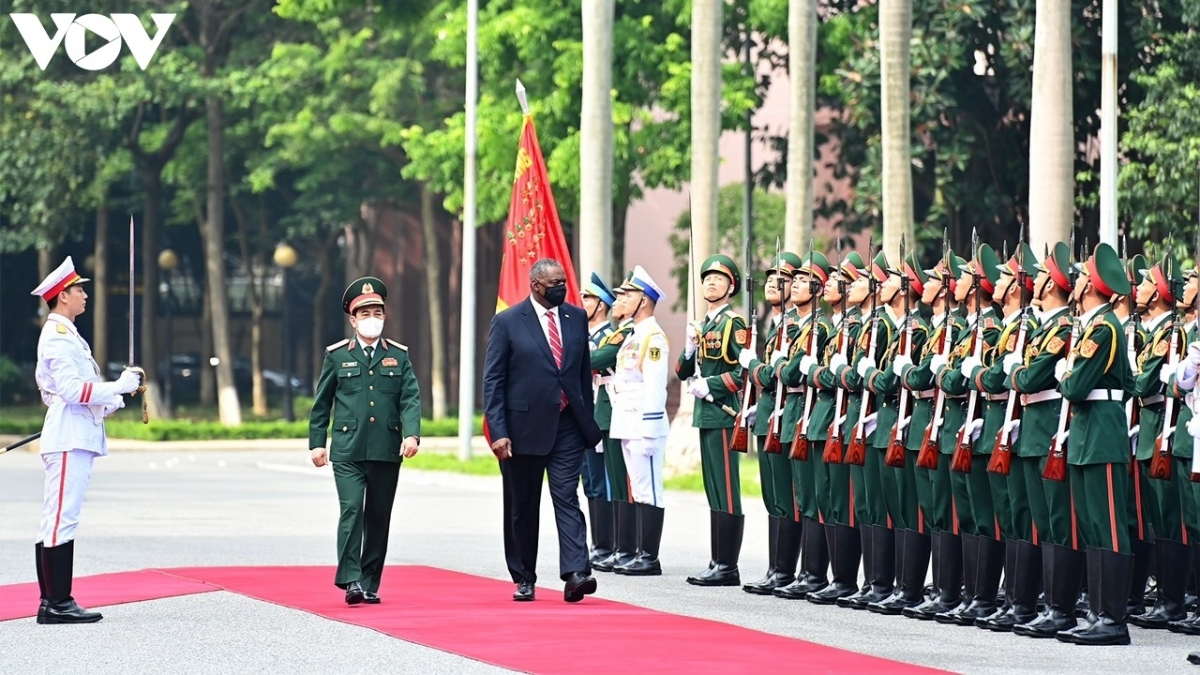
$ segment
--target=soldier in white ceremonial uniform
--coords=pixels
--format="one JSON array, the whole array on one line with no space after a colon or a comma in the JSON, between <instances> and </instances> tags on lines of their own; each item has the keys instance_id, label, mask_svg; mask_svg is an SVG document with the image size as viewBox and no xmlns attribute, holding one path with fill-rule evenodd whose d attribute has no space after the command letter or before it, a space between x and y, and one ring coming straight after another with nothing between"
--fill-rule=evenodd
<instances>
[{"instance_id":1,"label":"soldier in white ceremonial uniform","mask_svg":"<svg viewBox=\"0 0 1200 675\"><path fill-rule=\"evenodd\" d=\"M667 386L670 362L667 337L653 315L657 304L665 300L665 294L641 266L637 266L629 280L622 287L626 294L625 302L634 323L633 332L618 351L616 369L608 385L613 407L610 437L620 439L633 499L637 508L639 552L631 562L614 568L615 573L636 576L661 575L661 567L658 556L664 518L663 499L663 468L669 423L666 413Z\"/></svg>"},{"instance_id":2,"label":"soldier in white ceremonial uniform","mask_svg":"<svg viewBox=\"0 0 1200 675\"><path fill-rule=\"evenodd\" d=\"M69 257L31 293L46 300L50 311L39 338L35 378L44 403L48 406L40 441L40 451L45 471L44 500L35 550L41 601L37 620L39 624L90 623L101 620L102 614L81 608L72 597L74 539L82 505L90 480L94 457L107 455L104 418L124 406L122 395L138 391L145 375L137 368L127 369L116 382L104 382L87 342L79 333L74 319L86 310L87 295L81 284L90 280L79 277Z\"/></svg>"}]
</instances>

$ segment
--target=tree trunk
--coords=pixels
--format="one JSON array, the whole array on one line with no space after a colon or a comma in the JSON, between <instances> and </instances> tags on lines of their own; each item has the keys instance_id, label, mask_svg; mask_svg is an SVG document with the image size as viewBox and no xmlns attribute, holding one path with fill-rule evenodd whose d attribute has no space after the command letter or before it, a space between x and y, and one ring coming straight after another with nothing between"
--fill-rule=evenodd
<instances>
[{"instance_id":1,"label":"tree trunk","mask_svg":"<svg viewBox=\"0 0 1200 675\"><path fill-rule=\"evenodd\" d=\"M890 260L898 262L901 236L905 238L909 248L915 245L913 217L910 107L910 47L912 32L912 0L880 0L879 10L880 32L883 212L883 249Z\"/></svg>"},{"instance_id":2,"label":"tree trunk","mask_svg":"<svg viewBox=\"0 0 1200 675\"><path fill-rule=\"evenodd\" d=\"M216 367L216 377L218 410L221 422L224 426L238 426L241 422L241 412L234 377L233 358L229 333L229 312L224 259L224 210L225 192L223 163L224 157L224 129L223 102L216 94L210 94L206 102L206 110L208 138L207 188L205 254L213 339L213 353L219 361Z\"/></svg>"},{"instance_id":3,"label":"tree trunk","mask_svg":"<svg viewBox=\"0 0 1200 675\"><path fill-rule=\"evenodd\" d=\"M791 0L789 4L788 27L790 94L784 248L803 256L811 247L814 200L813 193L814 121L816 97L817 0Z\"/></svg>"},{"instance_id":4,"label":"tree trunk","mask_svg":"<svg viewBox=\"0 0 1200 675\"><path fill-rule=\"evenodd\" d=\"M1035 251L1043 251L1043 246L1069 240L1074 220L1074 139L1073 127L1071 5L1070 0L1041 0L1037 5L1036 14L1030 137L1031 154L1029 199L1030 243Z\"/></svg>"},{"instance_id":5,"label":"tree trunk","mask_svg":"<svg viewBox=\"0 0 1200 675\"><path fill-rule=\"evenodd\" d=\"M441 265L434 212L434 195L427 183L422 183L420 190L422 228L425 247L425 273L426 289L429 305L429 320L431 363L431 399L433 419L443 419L447 413L447 389L445 376L446 370L445 363L447 342L445 338L444 323L443 295L441 291Z\"/></svg>"},{"instance_id":6,"label":"tree trunk","mask_svg":"<svg viewBox=\"0 0 1200 675\"><path fill-rule=\"evenodd\" d=\"M322 243L319 250L319 260L318 269L320 273L320 281L313 299L312 363L310 365L310 383L315 391L317 379L321 370L326 353L326 344L324 336L324 322L328 307L323 303L332 283L333 269L333 249L338 237L339 230L332 230Z\"/></svg>"},{"instance_id":7,"label":"tree trunk","mask_svg":"<svg viewBox=\"0 0 1200 675\"><path fill-rule=\"evenodd\" d=\"M95 220L96 231L93 256L94 260L92 272L95 280L91 286L89 302L92 306L93 326L92 344L93 357L106 373L109 358L108 339L108 316L109 308L107 287L109 278L108 263L109 224L108 203L108 192L106 188L100 198L100 202L96 209Z\"/></svg>"},{"instance_id":8,"label":"tree trunk","mask_svg":"<svg viewBox=\"0 0 1200 675\"><path fill-rule=\"evenodd\" d=\"M579 226L580 234L579 256L581 281L594 272L607 277L612 267L611 255L613 232L612 211L613 197L614 133L612 113L612 81L614 0L583 0L583 62L580 137L581 182Z\"/></svg>"},{"instance_id":9,"label":"tree trunk","mask_svg":"<svg viewBox=\"0 0 1200 675\"><path fill-rule=\"evenodd\" d=\"M160 231L162 192L161 174L162 164L157 164L142 171L142 181L145 192L145 202L140 234L141 248L142 297L139 352L139 365L145 370L147 386L145 396L148 415L155 419L166 418L170 416L162 402L157 375L158 355L157 351L158 287L159 281L158 254L161 248Z\"/></svg>"},{"instance_id":10,"label":"tree trunk","mask_svg":"<svg viewBox=\"0 0 1200 675\"><path fill-rule=\"evenodd\" d=\"M622 187L617 189L612 206L612 250L609 269L601 272L605 277L606 283L615 288L614 283L619 283L624 277L625 271L624 262L625 246L630 188L629 184L632 178L626 174L622 180Z\"/></svg>"},{"instance_id":11,"label":"tree trunk","mask_svg":"<svg viewBox=\"0 0 1200 675\"><path fill-rule=\"evenodd\" d=\"M211 292L207 282L204 288L200 321L201 345L199 369L200 369L200 380L199 403L203 406L214 406L216 402L216 387L214 370L208 361L213 354L213 340L211 304L210 298Z\"/></svg>"},{"instance_id":12,"label":"tree trunk","mask_svg":"<svg viewBox=\"0 0 1200 675\"><path fill-rule=\"evenodd\" d=\"M262 321L264 313L264 297L262 280L265 272L265 262L262 258L261 250L255 254L252 250L245 214L236 197L231 197L230 202L237 226L239 246L247 279L252 321L251 330L252 410L255 416L264 417L269 413L262 362ZM259 237L265 243L266 237ZM265 222L262 226L265 235Z\"/></svg>"}]
</instances>

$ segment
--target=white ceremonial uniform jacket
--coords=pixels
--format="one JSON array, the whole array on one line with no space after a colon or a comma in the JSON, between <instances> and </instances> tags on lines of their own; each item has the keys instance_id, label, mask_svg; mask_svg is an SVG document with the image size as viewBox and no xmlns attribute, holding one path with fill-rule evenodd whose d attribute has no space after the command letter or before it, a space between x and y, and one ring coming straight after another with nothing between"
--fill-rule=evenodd
<instances>
[{"instance_id":1,"label":"white ceremonial uniform jacket","mask_svg":"<svg viewBox=\"0 0 1200 675\"><path fill-rule=\"evenodd\" d=\"M35 378L44 403L48 406L40 441L40 454L46 454L82 450L101 456L107 455L107 448L104 418L124 405L121 394L116 391L116 384L102 381L99 367L93 358L90 347L79 333L74 323L62 315L51 312L44 325L38 342Z\"/></svg>"},{"instance_id":2,"label":"white ceremonial uniform jacket","mask_svg":"<svg viewBox=\"0 0 1200 675\"><path fill-rule=\"evenodd\" d=\"M608 386L613 408L611 423L610 436L617 439L657 438L668 436L669 422L665 412L670 359L668 339L654 317L649 317L635 324L632 334L622 345L617 356L617 367Z\"/></svg>"}]
</instances>

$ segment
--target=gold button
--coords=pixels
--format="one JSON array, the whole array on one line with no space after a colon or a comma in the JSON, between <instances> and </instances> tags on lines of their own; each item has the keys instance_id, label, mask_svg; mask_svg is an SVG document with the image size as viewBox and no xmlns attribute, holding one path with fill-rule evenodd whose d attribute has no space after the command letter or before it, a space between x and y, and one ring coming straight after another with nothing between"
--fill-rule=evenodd
<instances>
[{"instance_id":1,"label":"gold button","mask_svg":"<svg viewBox=\"0 0 1200 675\"><path fill-rule=\"evenodd\" d=\"M371 423L375 422L375 418L374 417L370 417L369 420Z\"/></svg>"},{"instance_id":2,"label":"gold button","mask_svg":"<svg viewBox=\"0 0 1200 675\"><path fill-rule=\"evenodd\" d=\"M372 390L373 392L373 385L371 386L369 386L369 390Z\"/></svg>"},{"instance_id":3,"label":"gold button","mask_svg":"<svg viewBox=\"0 0 1200 675\"><path fill-rule=\"evenodd\" d=\"M373 375L373 370L369 370L368 374L371 375Z\"/></svg>"},{"instance_id":4,"label":"gold button","mask_svg":"<svg viewBox=\"0 0 1200 675\"><path fill-rule=\"evenodd\" d=\"M370 400L369 405L373 407L374 406L374 402Z\"/></svg>"},{"instance_id":5,"label":"gold button","mask_svg":"<svg viewBox=\"0 0 1200 675\"><path fill-rule=\"evenodd\" d=\"M343 432L347 431L348 429L348 427L347 426L343 426Z\"/></svg>"}]
</instances>

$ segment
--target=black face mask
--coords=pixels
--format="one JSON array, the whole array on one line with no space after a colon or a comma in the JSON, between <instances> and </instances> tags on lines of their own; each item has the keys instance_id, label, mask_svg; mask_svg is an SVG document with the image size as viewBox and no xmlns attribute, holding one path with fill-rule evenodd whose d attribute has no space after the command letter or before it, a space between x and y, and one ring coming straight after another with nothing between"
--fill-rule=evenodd
<instances>
[{"instance_id":1,"label":"black face mask","mask_svg":"<svg viewBox=\"0 0 1200 675\"><path fill-rule=\"evenodd\" d=\"M567 292L567 288L565 284L561 284L556 286L545 287L543 298L553 307L561 306L565 301Z\"/></svg>"}]
</instances>

